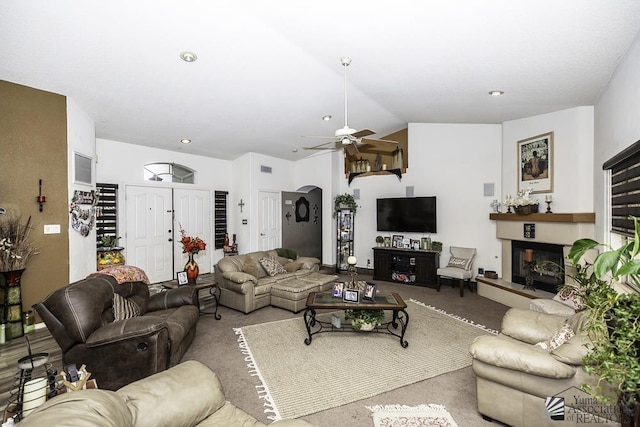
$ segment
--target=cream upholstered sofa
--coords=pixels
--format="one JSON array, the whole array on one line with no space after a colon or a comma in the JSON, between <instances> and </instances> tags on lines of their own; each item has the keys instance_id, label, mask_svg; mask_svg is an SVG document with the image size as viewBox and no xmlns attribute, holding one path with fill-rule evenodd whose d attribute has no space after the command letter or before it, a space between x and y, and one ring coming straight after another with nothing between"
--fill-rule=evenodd
<instances>
[{"instance_id":1,"label":"cream upholstered sofa","mask_svg":"<svg viewBox=\"0 0 640 427\"><path fill-rule=\"evenodd\" d=\"M215 267L215 278L221 291L220 304L240 311L244 313L249 313L260 308L271 305L292 311L297 313L304 308L308 294L313 291L325 291L331 289L338 276L319 273L319 259L312 257L298 257L292 253L292 258L278 256L278 250L268 250L226 257L220 260ZM275 260L281 269L277 272L267 272L260 261L266 258Z\"/></svg>"},{"instance_id":2,"label":"cream upholstered sofa","mask_svg":"<svg viewBox=\"0 0 640 427\"><path fill-rule=\"evenodd\" d=\"M514 426L544 426L575 425L579 419L602 425L618 425L599 416L605 408L589 404L584 405L585 399L577 402L576 398L591 398L579 388L584 384L596 385L597 379L582 370L582 358L586 355L590 341L586 333L581 330L588 314L582 311L568 317L512 308L503 316L501 333L496 336L482 336L475 339L470 349L473 360L472 367L476 377L478 411L485 417ZM565 423L552 419L547 411L546 399L564 396ZM569 327L575 335L551 351L538 347L536 343L545 343L549 348L553 338L556 346L569 336L559 333Z\"/></svg>"},{"instance_id":3,"label":"cream upholstered sofa","mask_svg":"<svg viewBox=\"0 0 640 427\"><path fill-rule=\"evenodd\" d=\"M225 398L222 386L214 372L198 361L187 361L167 370L130 384L116 391L93 389L65 393L48 401L26 417L19 425L27 427L50 427L54 426L81 427L188 427L197 426L202 427L225 426L259 427L265 425L224 399ZM281 427L309 427L313 425L303 420L280 420L270 425Z\"/></svg>"}]
</instances>

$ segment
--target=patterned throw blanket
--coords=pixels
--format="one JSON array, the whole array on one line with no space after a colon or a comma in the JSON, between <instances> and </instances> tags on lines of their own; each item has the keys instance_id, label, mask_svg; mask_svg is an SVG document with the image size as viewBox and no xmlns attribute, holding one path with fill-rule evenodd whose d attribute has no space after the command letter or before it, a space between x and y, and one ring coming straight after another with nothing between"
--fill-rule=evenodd
<instances>
[{"instance_id":1,"label":"patterned throw blanket","mask_svg":"<svg viewBox=\"0 0 640 427\"><path fill-rule=\"evenodd\" d=\"M149 285L149 280L146 274L143 270L139 268L134 266L124 265L119 265L106 268L91 274L90 276L100 274L108 275L116 279L118 284L122 284L128 282L142 282Z\"/></svg>"}]
</instances>

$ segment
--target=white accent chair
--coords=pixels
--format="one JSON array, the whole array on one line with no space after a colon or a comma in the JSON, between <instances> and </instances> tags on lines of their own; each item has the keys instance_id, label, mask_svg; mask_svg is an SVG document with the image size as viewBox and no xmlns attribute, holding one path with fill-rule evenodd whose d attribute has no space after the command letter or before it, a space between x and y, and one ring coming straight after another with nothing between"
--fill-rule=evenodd
<instances>
[{"instance_id":1,"label":"white accent chair","mask_svg":"<svg viewBox=\"0 0 640 427\"><path fill-rule=\"evenodd\" d=\"M470 280L473 274L473 263L476 253L476 249L474 248L457 247L451 246L450 251L451 256L447 266L437 269L437 291L440 291L442 277L451 279L452 288L456 280L460 282L460 297L463 297L464 293L464 284L468 286L470 291L472 291L470 283Z\"/></svg>"}]
</instances>

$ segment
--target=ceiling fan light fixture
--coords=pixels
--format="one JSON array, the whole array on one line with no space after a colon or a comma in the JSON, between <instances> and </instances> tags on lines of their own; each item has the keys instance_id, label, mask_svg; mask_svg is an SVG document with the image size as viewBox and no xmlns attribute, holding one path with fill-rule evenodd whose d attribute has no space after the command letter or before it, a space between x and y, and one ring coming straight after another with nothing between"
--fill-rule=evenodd
<instances>
[{"instance_id":1,"label":"ceiling fan light fixture","mask_svg":"<svg viewBox=\"0 0 640 427\"><path fill-rule=\"evenodd\" d=\"M322 118L323 121L330 121L332 119L332 115L324 115Z\"/></svg>"},{"instance_id":2,"label":"ceiling fan light fixture","mask_svg":"<svg viewBox=\"0 0 640 427\"><path fill-rule=\"evenodd\" d=\"M191 63L191 62L195 62L197 60L197 56L195 53L187 51L185 51L180 54L180 57L183 61Z\"/></svg>"},{"instance_id":3,"label":"ceiling fan light fixture","mask_svg":"<svg viewBox=\"0 0 640 427\"><path fill-rule=\"evenodd\" d=\"M179 141L183 144L189 144L193 141L190 140L192 139L184 138Z\"/></svg>"}]
</instances>

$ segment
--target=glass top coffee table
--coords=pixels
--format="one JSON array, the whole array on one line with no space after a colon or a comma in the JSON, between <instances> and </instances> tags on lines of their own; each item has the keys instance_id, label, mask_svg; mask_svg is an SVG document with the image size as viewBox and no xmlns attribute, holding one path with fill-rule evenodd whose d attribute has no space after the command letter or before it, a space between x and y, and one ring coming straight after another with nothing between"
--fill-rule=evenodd
<instances>
[{"instance_id":1,"label":"glass top coffee table","mask_svg":"<svg viewBox=\"0 0 640 427\"><path fill-rule=\"evenodd\" d=\"M331 292L310 292L306 302L306 308L303 316L308 336L304 341L307 346L311 344L313 335L323 332L350 332L357 331L350 324L342 323L342 318L339 325L337 321L323 321L317 318L317 310L383 310L392 312L392 317L390 321L380 323L371 330L363 333L373 332L386 333L399 337L401 346L405 348L409 345L404 337L409 321L409 316L405 309L407 305L398 293L386 293L380 292L376 293L374 301L347 302L338 297L333 297Z\"/></svg>"}]
</instances>

